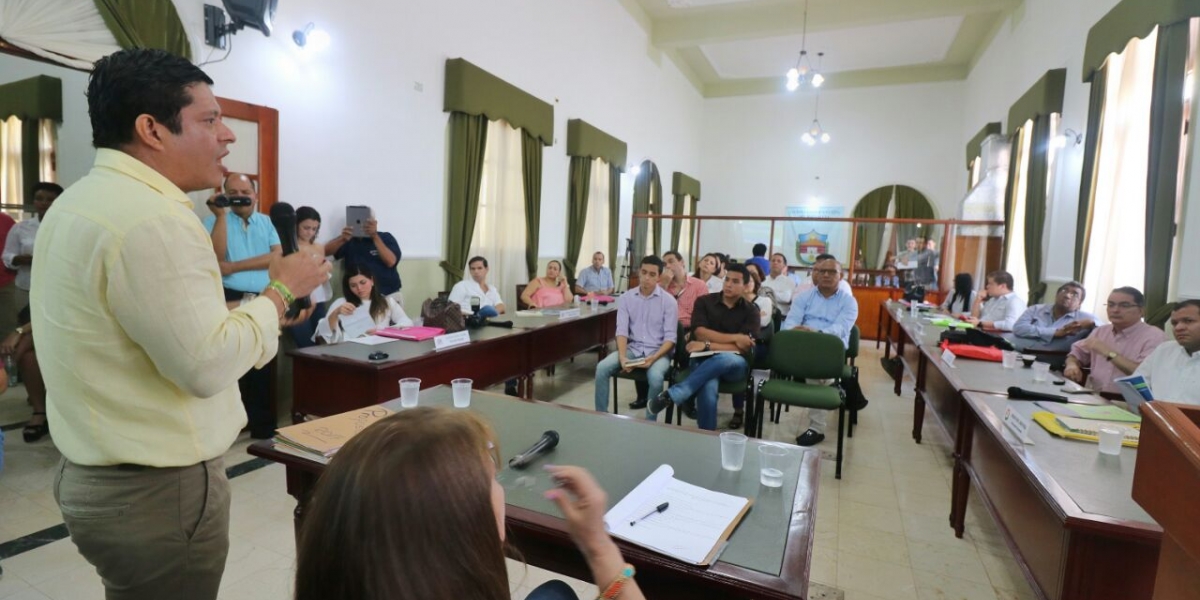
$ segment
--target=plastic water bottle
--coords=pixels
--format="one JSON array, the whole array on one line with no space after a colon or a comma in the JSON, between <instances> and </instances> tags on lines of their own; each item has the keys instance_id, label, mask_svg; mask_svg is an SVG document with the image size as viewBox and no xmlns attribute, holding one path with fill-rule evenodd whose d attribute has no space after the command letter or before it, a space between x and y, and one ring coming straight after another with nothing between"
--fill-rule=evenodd
<instances>
[{"instance_id":1,"label":"plastic water bottle","mask_svg":"<svg viewBox=\"0 0 1200 600\"><path fill-rule=\"evenodd\" d=\"M578 295L574 295L573 300L573 305L577 307L580 303L580 296Z\"/></svg>"},{"instance_id":2,"label":"plastic water bottle","mask_svg":"<svg viewBox=\"0 0 1200 600\"><path fill-rule=\"evenodd\" d=\"M4 361L4 365L10 386L19 382L18 371L15 361L12 355L7 355Z\"/></svg>"},{"instance_id":3,"label":"plastic water bottle","mask_svg":"<svg viewBox=\"0 0 1200 600\"><path fill-rule=\"evenodd\" d=\"M596 296L592 295L589 302L589 306L591 311L593 312L597 311L598 307L598 300Z\"/></svg>"}]
</instances>

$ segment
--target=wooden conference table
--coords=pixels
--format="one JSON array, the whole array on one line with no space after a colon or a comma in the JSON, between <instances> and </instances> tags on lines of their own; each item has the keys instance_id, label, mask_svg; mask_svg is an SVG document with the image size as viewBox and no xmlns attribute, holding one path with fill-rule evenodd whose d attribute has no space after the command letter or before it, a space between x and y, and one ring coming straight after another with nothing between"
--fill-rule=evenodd
<instances>
[{"instance_id":1,"label":"wooden conference table","mask_svg":"<svg viewBox=\"0 0 1200 600\"><path fill-rule=\"evenodd\" d=\"M1136 449L1124 448L1120 457L1100 456L1095 444L1055 438L1039 426L1031 426L1032 445L1021 444L1005 427L1001 420L1007 406L1027 416L1039 408L1028 401L1007 401L1007 387L1015 385L1030 390L1062 394L1061 388L1049 382L1033 383L1031 368L1005 369L999 363L962 359L946 364L937 345L942 328L912 317L897 303L887 303L883 311L888 317L886 356L894 351L916 383L913 436L919 444L926 408L954 444L955 463L949 523L958 537L964 534L966 506L972 482L1032 586L1043 599L1120 599L1151 598L1163 530L1131 497ZM895 392L899 395L903 371L896 376Z\"/></svg>"},{"instance_id":2,"label":"wooden conference table","mask_svg":"<svg viewBox=\"0 0 1200 600\"><path fill-rule=\"evenodd\" d=\"M366 345L350 342L292 350L294 395L293 421L308 415L327 416L382 402L398 395L398 379L409 377L421 378L423 388L449 383L455 378L468 377L474 380L474 388L480 389L517 378L522 397L533 398L533 372L595 348L604 351L616 334L616 303L592 311L587 305L580 306L581 316L563 320L555 316L502 315L493 321L510 320L513 328L490 326L468 330L472 343L436 351L432 340L417 342L399 340L377 345ZM367 356L375 352L385 352L389 358L372 362Z\"/></svg>"},{"instance_id":3,"label":"wooden conference table","mask_svg":"<svg viewBox=\"0 0 1200 600\"><path fill-rule=\"evenodd\" d=\"M610 504L615 504L661 464L671 464L678 479L710 489L750 497L755 501L715 564L706 568L682 563L618 540L625 559L636 567L639 584L649 598L733 598L806 599L819 475L819 453L790 446L794 467L788 470L782 488L767 488L759 485L758 440L749 440L743 469L738 473L721 469L719 438L712 433L657 424L631 418L474 391L470 409L488 419L496 432L502 456L506 458L533 444L545 430L555 429L561 441L549 457L520 472L505 468L497 475L506 493L506 519L511 541L531 564L586 581L591 579L587 566L571 540L555 506L542 496L553 485L547 473L538 467L543 462L580 465L590 470L608 493ZM269 440L250 445L249 453L286 465L288 493L297 499L296 520L298 528L310 493L324 468L322 464L276 451ZM422 390L419 405L451 407L453 398L447 386ZM398 399L386 404L400 411Z\"/></svg>"}]
</instances>

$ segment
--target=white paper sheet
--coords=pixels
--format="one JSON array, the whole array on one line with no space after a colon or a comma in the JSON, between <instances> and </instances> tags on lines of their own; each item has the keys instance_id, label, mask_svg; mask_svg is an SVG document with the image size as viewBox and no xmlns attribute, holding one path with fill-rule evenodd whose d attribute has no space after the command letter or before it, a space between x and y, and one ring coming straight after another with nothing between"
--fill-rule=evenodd
<instances>
[{"instance_id":1,"label":"white paper sheet","mask_svg":"<svg viewBox=\"0 0 1200 600\"><path fill-rule=\"evenodd\" d=\"M339 318L339 325L343 332L343 339L348 340L354 340L366 334L368 330L375 329L377 326L368 311L357 311L349 315L344 315Z\"/></svg>"},{"instance_id":2,"label":"white paper sheet","mask_svg":"<svg viewBox=\"0 0 1200 600\"><path fill-rule=\"evenodd\" d=\"M395 341L395 339L382 336L372 335L365 336L347 340L349 342L371 346L378 345Z\"/></svg>"}]
</instances>

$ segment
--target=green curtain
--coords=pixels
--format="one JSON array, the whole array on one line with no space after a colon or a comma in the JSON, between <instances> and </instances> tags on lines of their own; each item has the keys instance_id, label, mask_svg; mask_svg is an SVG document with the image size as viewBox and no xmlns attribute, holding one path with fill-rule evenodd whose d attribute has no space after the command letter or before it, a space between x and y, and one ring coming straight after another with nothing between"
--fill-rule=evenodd
<instances>
[{"instance_id":1,"label":"green curtain","mask_svg":"<svg viewBox=\"0 0 1200 600\"><path fill-rule=\"evenodd\" d=\"M541 194L542 170L544 148L541 140L534 134L522 128L522 169L524 189L526 229L526 262L530 280L537 276L539 251Z\"/></svg>"},{"instance_id":2,"label":"green curtain","mask_svg":"<svg viewBox=\"0 0 1200 600\"><path fill-rule=\"evenodd\" d=\"M610 162L609 169L609 197L608 201L609 213L609 252L610 262L615 268L618 264L618 242L620 235L619 213L620 207L620 188L622 167Z\"/></svg>"},{"instance_id":3,"label":"green curtain","mask_svg":"<svg viewBox=\"0 0 1200 600\"><path fill-rule=\"evenodd\" d=\"M1007 269L1008 259L1011 251L1012 229L1015 219L1015 191L1019 168L1021 160L1020 155L1022 129L1018 128L1011 136L1010 161L1005 191L1004 206L1004 244L1001 262L1001 269Z\"/></svg>"},{"instance_id":4,"label":"green curtain","mask_svg":"<svg viewBox=\"0 0 1200 600\"><path fill-rule=\"evenodd\" d=\"M184 27L171 0L95 0L95 4L106 25L122 48L153 48L165 50L171 53L192 60L191 47Z\"/></svg>"},{"instance_id":5,"label":"green curtain","mask_svg":"<svg viewBox=\"0 0 1200 600\"><path fill-rule=\"evenodd\" d=\"M488 121L485 116L453 112L450 117L450 129L447 216L446 259L439 264L446 273L446 290L463 278L478 211L484 157L486 146Z\"/></svg>"},{"instance_id":6,"label":"green curtain","mask_svg":"<svg viewBox=\"0 0 1200 600\"><path fill-rule=\"evenodd\" d=\"M461 58L446 60L443 105L444 112L458 112L474 115L485 115L490 121L503 120L515 129L521 129L539 139L547 146L554 144L554 110L552 105L538 98Z\"/></svg>"},{"instance_id":7,"label":"green curtain","mask_svg":"<svg viewBox=\"0 0 1200 600\"><path fill-rule=\"evenodd\" d=\"M658 171L653 162L646 160L641 164L639 173L635 181L633 199L633 214L660 214L658 198L661 198L661 185L658 179ZM637 254L658 254L661 223L657 220L635 218L633 244L635 256L631 257L634 262L640 261L642 257ZM648 231L652 245L648 250L646 245Z\"/></svg>"},{"instance_id":8,"label":"green curtain","mask_svg":"<svg viewBox=\"0 0 1200 600\"><path fill-rule=\"evenodd\" d=\"M689 250L689 254L694 256L697 251L696 239L698 235L699 221L693 218L689 231L690 235ZM691 206L688 214L693 217L697 216L699 198L691 198ZM685 256L685 260L691 262L692 256Z\"/></svg>"},{"instance_id":9,"label":"green curtain","mask_svg":"<svg viewBox=\"0 0 1200 600\"><path fill-rule=\"evenodd\" d=\"M682 221L679 219L673 219L672 223L671 240L669 249L678 251L680 247L681 229ZM672 214L679 216L684 214L684 209L687 195L675 194L673 196L674 201Z\"/></svg>"},{"instance_id":10,"label":"green curtain","mask_svg":"<svg viewBox=\"0 0 1200 600\"><path fill-rule=\"evenodd\" d=\"M855 259L862 257L866 269L877 269L882 263L884 223L864 223L858 225ZM854 209L852 216L856 218L886 218L896 186L892 185L878 188L870 192L858 201Z\"/></svg>"},{"instance_id":11,"label":"green curtain","mask_svg":"<svg viewBox=\"0 0 1200 600\"><path fill-rule=\"evenodd\" d=\"M1080 193L1078 205L1074 254L1074 277L1076 281L1083 281L1094 209L1094 196L1100 135L1103 125L1103 114L1107 83L1106 69L1101 69L1095 75L1091 84L1089 108L1083 158Z\"/></svg>"},{"instance_id":12,"label":"green curtain","mask_svg":"<svg viewBox=\"0 0 1200 600\"><path fill-rule=\"evenodd\" d=\"M565 270L570 285L573 290L576 278L575 267L579 259L583 234L587 223L590 176L593 158L579 156L570 156L567 210L567 244L565 260Z\"/></svg>"},{"instance_id":13,"label":"green curtain","mask_svg":"<svg viewBox=\"0 0 1200 600\"><path fill-rule=\"evenodd\" d=\"M1150 144L1148 160L1148 180L1146 202L1145 264L1145 288L1147 321L1156 324L1164 323L1169 314L1171 305L1168 300L1178 187L1178 170L1184 114L1183 107L1184 82L1189 48L1189 22L1183 22L1160 27L1157 42L1150 120Z\"/></svg>"},{"instance_id":14,"label":"green curtain","mask_svg":"<svg viewBox=\"0 0 1200 600\"><path fill-rule=\"evenodd\" d=\"M1051 126L1051 114L1044 114L1037 117L1034 121L1032 134L1024 219L1025 235L1025 258L1029 289L1028 305L1041 304L1047 285L1042 281L1044 228L1047 200L1048 163Z\"/></svg>"}]
</instances>

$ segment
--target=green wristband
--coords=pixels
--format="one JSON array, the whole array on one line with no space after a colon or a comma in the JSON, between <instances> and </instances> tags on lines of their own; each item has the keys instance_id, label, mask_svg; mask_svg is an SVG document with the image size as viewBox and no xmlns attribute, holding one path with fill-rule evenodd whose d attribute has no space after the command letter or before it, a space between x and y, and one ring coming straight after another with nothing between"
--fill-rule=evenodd
<instances>
[{"instance_id":1,"label":"green wristband","mask_svg":"<svg viewBox=\"0 0 1200 600\"><path fill-rule=\"evenodd\" d=\"M296 298L286 286L281 282L277 280L272 280L268 285L268 287L277 291L281 296L285 304L290 305L295 302Z\"/></svg>"}]
</instances>

